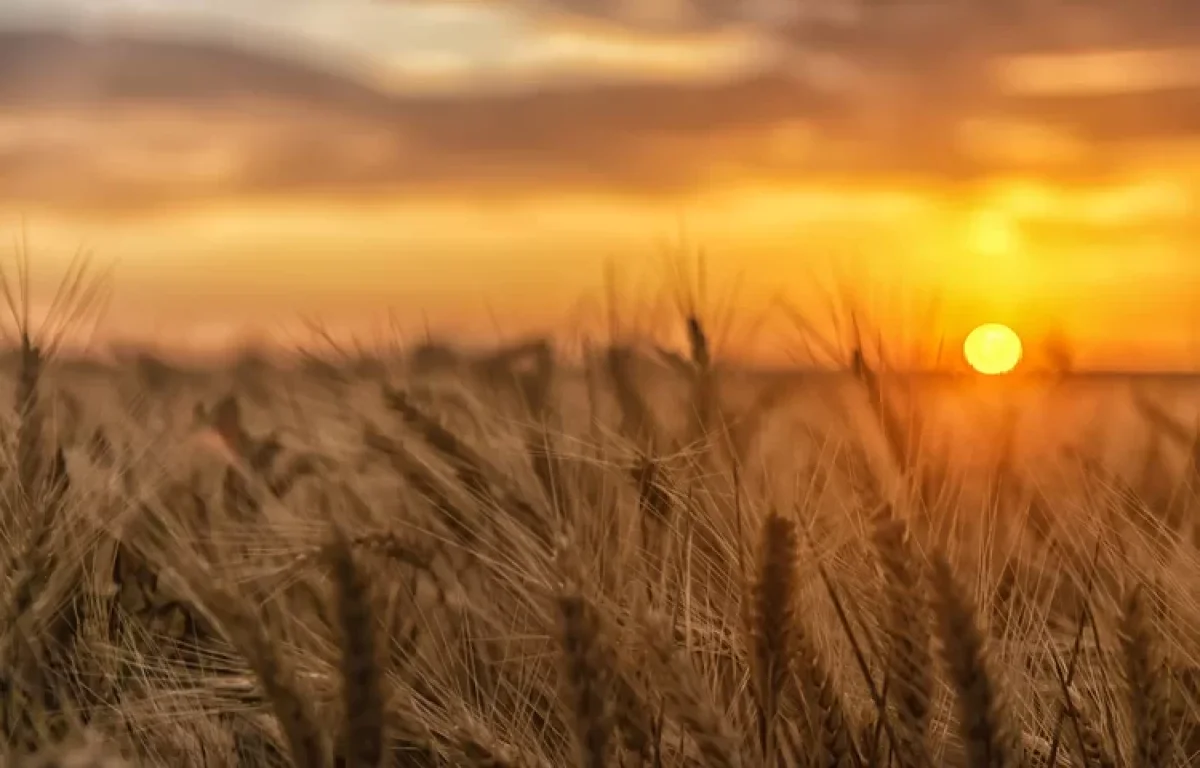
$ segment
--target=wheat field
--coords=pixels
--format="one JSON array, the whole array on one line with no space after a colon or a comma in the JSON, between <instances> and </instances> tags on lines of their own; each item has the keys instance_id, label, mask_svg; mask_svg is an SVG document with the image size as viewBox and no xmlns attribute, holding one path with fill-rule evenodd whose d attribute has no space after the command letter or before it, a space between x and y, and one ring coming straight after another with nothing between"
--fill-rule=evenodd
<instances>
[{"instance_id":1,"label":"wheat field","mask_svg":"<svg viewBox=\"0 0 1200 768\"><path fill-rule=\"evenodd\" d=\"M971 377L925 381L884 374L853 355L845 372L750 377L713 360L702 324L688 320L689 347L675 354L637 346L594 347L582 361L562 362L545 342L475 356L428 348L391 359L319 359L286 369L260 360L211 370L187 370L147 356L105 364L57 359L28 336L4 365L3 493L4 625L1 701L6 764L190 766L902 766L1185 766L1200 754L1197 459L1200 454L1184 385L1124 380L1027 379L985 384Z\"/></svg>"}]
</instances>

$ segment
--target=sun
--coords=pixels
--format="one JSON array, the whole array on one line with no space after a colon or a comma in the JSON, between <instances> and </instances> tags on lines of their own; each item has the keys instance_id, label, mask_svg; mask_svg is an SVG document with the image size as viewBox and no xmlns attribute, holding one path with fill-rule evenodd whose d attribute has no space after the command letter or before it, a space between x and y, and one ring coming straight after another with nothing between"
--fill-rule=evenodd
<instances>
[{"instance_id":1,"label":"sun","mask_svg":"<svg viewBox=\"0 0 1200 768\"><path fill-rule=\"evenodd\" d=\"M964 344L964 356L969 365L979 373L987 375L1005 374L1013 370L1021 360L1023 349L1019 336L1010 328L1002 324L988 323L977 327L968 335Z\"/></svg>"}]
</instances>

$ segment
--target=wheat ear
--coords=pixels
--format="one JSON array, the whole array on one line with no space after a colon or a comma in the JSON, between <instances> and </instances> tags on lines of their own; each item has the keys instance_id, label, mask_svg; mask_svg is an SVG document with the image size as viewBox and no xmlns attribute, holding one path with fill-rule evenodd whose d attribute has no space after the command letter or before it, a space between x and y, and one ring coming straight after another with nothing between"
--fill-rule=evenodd
<instances>
[{"instance_id":1,"label":"wheat ear","mask_svg":"<svg viewBox=\"0 0 1200 768\"><path fill-rule=\"evenodd\" d=\"M917 768L931 764L928 741L933 680L932 676L931 639L920 589L919 575L912 567L913 552L906 538L906 527L902 521L888 516L876 525L874 543L884 574L884 590L888 605L885 630L888 645L886 660L889 685L896 714L894 755L899 768Z\"/></svg>"},{"instance_id":2,"label":"wheat ear","mask_svg":"<svg viewBox=\"0 0 1200 768\"><path fill-rule=\"evenodd\" d=\"M333 539L327 548L327 556L332 568L335 596L336 613L341 634L341 668L344 726L343 731L345 768L379 768L383 763L385 753L384 702L382 687L383 670L379 660L374 617L367 586L355 558L351 542L340 528L335 527Z\"/></svg>"},{"instance_id":3,"label":"wheat ear","mask_svg":"<svg viewBox=\"0 0 1200 768\"><path fill-rule=\"evenodd\" d=\"M605 662L605 655L600 637L601 631L600 620L597 609L582 593L577 582L566 585L557 597L557 605L560 621L560 640L564 655L566 684L571 705L572 723L579 750L581 768L605 768L608 764L614 728L607 688L609 671Z\"/></svg>"},{"instance_id":4,"label":"wheat ear","mask_svg":"<svg viewBox=\"0 0 1200 768\"><path fill-rule=\"evenodd\" d=\"M1163 768L1173 765L1174 753L1168 715L1169 702L1165 669L1157 643L1146 595L1136 586L1126 597L1120 623L1120 643L1133 731L1133 752L1131 759L1131 768Z\"/></svg>"},{"instance_id":5,"label":"wheat ear","mask_svg":"<svg viewBox=\"0 0 1200 768\"><path fill-rule=\"evenodd\" d=\"M968 764L974 768L1018 768L1023 765L1022 746L1014 735L997 680L990 670L983 632L977 623L977 612L954 578L948 562L940 555L934 558L931 579L934 608L944 664L957 697L960 726Z\"/></svg>"},{"instance_id":6,"label":"wheat ear","mask_svg":"<svg viewBox=\"0 0 1200 768\"><path fill-rule=\"evenodd\" d=\"M759 553L760 558L758 572L752 591L750 624L758 711L759 741L764 761L768 764L773 763L776 755L775 732L782 697L791 680L796 649L796 619L795 615L797 538L793 523L772 511L763 523Z\"/></svg>"}]
</instances>

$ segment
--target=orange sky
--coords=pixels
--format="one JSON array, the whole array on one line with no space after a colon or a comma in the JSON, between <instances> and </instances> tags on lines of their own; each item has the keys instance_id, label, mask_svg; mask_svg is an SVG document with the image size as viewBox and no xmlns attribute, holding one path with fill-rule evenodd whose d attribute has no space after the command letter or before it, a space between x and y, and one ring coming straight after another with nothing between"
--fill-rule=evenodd
<instances>
[{"instance_id":1,"label":"orange sky","mask_svg":"<svg viewBox=\"0 0 1200 768\"><path fill-rule=\"evenodd\" d=\"M736 302L747 324L779 294L811 307L814 276L839 271L870 295L889 326L915 328L912 297L938 295L941 329L953 340L981 321L1007 321L1032 340L1062 331L1094 366L1188 365L1192 358L1193 299L1200 273L1192 257L1200 146L1191 136L1190 111L1146 115L1148 102L1121 102L1161 88L1193 89L1179 78L1191 49L1158 54L1091 52L1088 58L1009 57L993 61L985 73L1000 95L970 102L954 120L952 151L922 126L940 125L912 96L894 112L879 111L890 97L839 61L799 57L774 30L771 2L759 3L760 16L709 16L685 0L625 6L570 0L557 3L328 0L148 3L131 0L21 0L0 11L0 26L22 45L0 44L0 96L15 106L0 117L0 235L28 230L37 272L49 281L80 244L117 269L106 332L211 347L254 327L281 335L302 314L366 334L389 314L412 334L428 324L483 339L596 321L606 263L643 291L662 284L666 250L704 251L714 300L738 287ZM1083 93L1116 94L1116 106L1055 106L1057 97ZM790 345L776 329L757 336L760 353L778 359ZM83 43L28 32L33 24L87 33ZM1028 93L1050 104L1049 118L1022 115ZM841 94L866 88L847 118Z\"/></svg>"}]
</instances>

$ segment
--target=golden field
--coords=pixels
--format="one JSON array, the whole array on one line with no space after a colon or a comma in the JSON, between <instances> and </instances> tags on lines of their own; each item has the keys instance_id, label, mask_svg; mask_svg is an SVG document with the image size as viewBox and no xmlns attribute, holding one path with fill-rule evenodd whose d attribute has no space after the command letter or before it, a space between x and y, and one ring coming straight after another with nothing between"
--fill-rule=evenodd
<instances>
[{"instance_id":1,"label":"golden field","mask_svg":"<svg viewBox=\"0 0 1200 768\"><path fill-rule=\"evenodd\" d=\"M1061 4L997 16L981 3L807 8L784 2L367 2L0 0L0 214L20 216L15 274L0 267L0 766L415 768L1172 768L1200 764L1200 390L1194 377L1080 373L1113 359L1139 371L1195 356L1200 148L1199 5ZM982 350L971 366L998 371L987 326L998 324L1016 374L991 378L949 370L941 341ZM266 330L294 311L321 352L272 358ZM389 338L430 324L453 337L503 339L496 348L468 350ZM367 335L385 314L380 351L342 350L320 315ZM792 330L821 367L751 372L744 360L783 361ZM68 272L57 288L29 279L30 226L40 252ZM87 273L91 251L121 255L122 291ZM647 258L670 260L662 293L640 286ZM83 356L102 337L164 346ZM242 339L247 353L220 363L195 359ZM507 347L506 333L554 333Z\"/></svg>"},{"instance_id":2,"label":"golden field","mask_svg":"<svg viewBox=\"0 0 1200 768\"><path fill-rule=\"evenodd\" d=\"M101 364L58 359L35 336L4 363L5 397L3 717L10 761L17 765L324 766L1183 766L1200 754L1198 651L1195 384L1183 378L1054 376L889 376L848 348L842 373L742 374L713 359L703 324L687 317L688 346L670 353L648 345L592 346L580 361L564 362L546 342L476 355L431 346L390 357L325 357L286 367L251 358L223 368L185 369L144 355Z\"/></svg>"}]
</instances>

